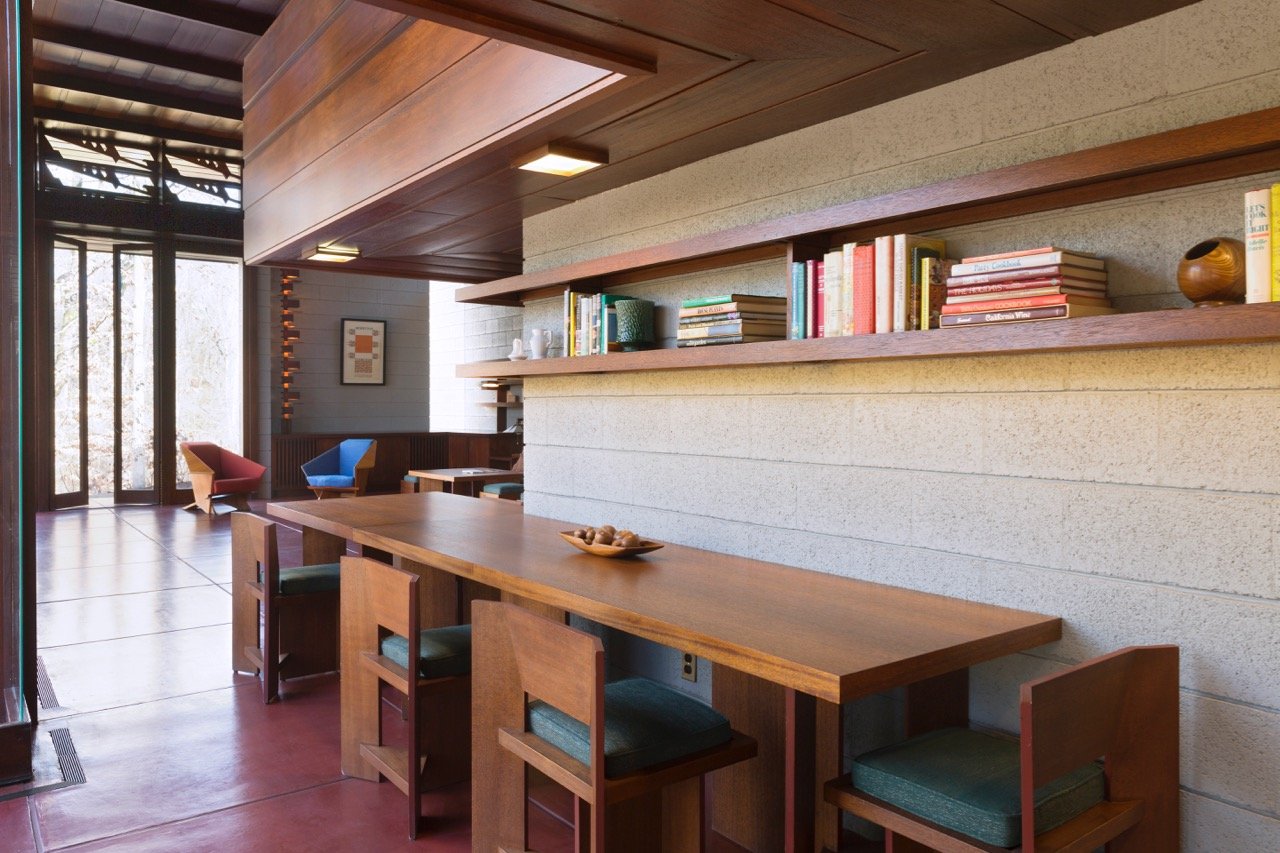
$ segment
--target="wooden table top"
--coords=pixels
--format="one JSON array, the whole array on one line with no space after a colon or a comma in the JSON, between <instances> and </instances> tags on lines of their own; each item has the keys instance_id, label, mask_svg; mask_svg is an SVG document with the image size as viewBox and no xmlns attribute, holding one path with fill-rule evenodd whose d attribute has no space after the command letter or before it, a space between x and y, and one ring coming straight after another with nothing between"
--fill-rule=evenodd
<instances>
[{"instance_id":1,"label":"wooden table top","mask_svg":"<svg viewBox=\"0 0 1280 853\"><path fill-rule=\"evenodd\" d=\"M438 493L269 505L271 513L323 529L348 524L348 539L533 599L833 702L847 701L1054 641L1062 636L1060 618L963 600L676 545L634 559L608 559L576 551L556 534L577 525L524 514L518 505ZM379 501L391 497L414 498L397 509L417 517L378 518Z\"/></svg>"},{"instance_id":2,"label":"wooden table top","mask_svg":"<svg viewBox=\"0 0 1280 853\"><path fill-rule=\"evenodd\" d=\"M475 466L464 468L410 470L407 474L417 477L452 482L474 480L511 478L522 476L517 472L511 470Z\"/></svg>"},{"instance_id":3,"label":"wooden table top","mask_svg":"<svg viewBox=\"0 0 1280 853\"><path fill-rule=\"evenodd\" d=\"M268 503L266 507L267 514L295 524L315 529L346 539L352 538L356 528L374 525L422 519L428 511L427 495L418 493L399 493L324 500L314 499Z\"/></svg>"}]
</instances>

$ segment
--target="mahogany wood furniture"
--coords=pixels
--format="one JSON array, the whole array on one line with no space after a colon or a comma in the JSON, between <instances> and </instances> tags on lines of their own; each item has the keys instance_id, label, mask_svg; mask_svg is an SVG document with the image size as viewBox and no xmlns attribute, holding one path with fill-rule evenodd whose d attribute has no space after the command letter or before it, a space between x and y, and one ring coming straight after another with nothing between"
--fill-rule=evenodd
<instances>
[{"instance_id":1,"label":"mahogany wood furniture","mask_svg":"<svg viewBox=\"0 0 1280 853\"><path fill-rule=\"evenodd\" d=\"M408 475L419 479L419 491L449 491L460 494L475 495L477 487L490 483L516 480L521 474L511 469L477 468L448 468L444 469L410 470Z\"/></svg>"},{"instance_id":2,"label":"mahogany wood furniture","mask_svg":"<svg viewBox=\"0 0 1280 853\"><path fill-rule=\"evenodd\" d=\"M604 648L601 639L509 603L480 601L473 606L476 641L475 705L493 708L504 720L498 729L474 732L475 741L493 741L522 762L514 779L501 779L499 785L516 787L520 802L527 797L526 763L574 794L577 849L594 853L633 851L699 851L704 837L704 774L755 756L755 741L731 730L722 717L691 698L644 679L629 679L606 688ZM528 846L523 810L502 816L502 845ZM606 751L606 729L614 734Z\"/></svg>"},{"instance_id":3,"label":"mahogany wood furniture","mask_svg":"<svg viewBox=\"0 0 1280 853\"><path fill-rule=\"evenodd\" d=\"M231 519L233 553L232 576L233 613L232 628L232 666L235 671L261 673L263 700L267 704L278 698L281 679L335 670L338 662L338 564L334 562L281 570L278 558L276 523L246 512L236 512Z\"/></svg>"},{"instance_id":4,"label":"mahogany wood furniture","mask_svg":"<svg viewBox=\"0 0 1280 853\"><path fill-rule=\"evenodd\" d=\"M207 513L213 513L213 499L224 498L242 510L248 510L248 495L253 494L260 486L266 467L210 442L180 442L179 447L189 469L194 500L183 509L199 508Z\"/></svg>"},{"instance_id":5,"label":"mahogany wood furniture","mask_svg":"<svg viewBox=\"0 0 1280 853\"><path fill-rule=\"evenodd\" d=\"M359 613L359 618L342 626L344 644L350 644L358 655L359 668L343 673L343 680L352 680L360 702L353 708L343 707L343 712L361 716L362 727L377 733L372 741L359 744L360 756L408 797L409 838L417 838L421 823L421 793L430 787L424 784L424 770L430 764L435 784L464 780L469 770L470 692L470 640L459 628L438 630L452 633L436 638L420 634L418 576L368 558L348 557L342 558L342 592L354 602L349 611ZM406 747L386 745L383 737L382 690L383 683L402 695L408 728ZM389 638L403 648L405 664L389 648ZM432 647L424 654L424 642Z\"/></svg>"},{"instance_id":6,"label":"mahogany wood furniture","mask_svg":"<svg viewBox=\"0 0 1280 853\"><path fill-rule=\"evenodd\" d=\"M307 501L268 505L268 513L320 529L312 535L346 539L396 555L399 566L422 575L428 586L456 590L454 576L532 607L566 610L609 626L707 658L716 666L714 686L744 681L749 687L731 692L723 712L760 746L764 765L763 776L745 778L740 818L762 836L755 848L806 850L827 842L836 831L834 808L827 814L816 795L818 782L838 775L839 703L907 684L909 697L942 696L961 717L967 708L967 679L961 677L968 666L1059 639L1060 618L960 600L676 545L634 560L610 560L573 550L556 535L572 523L525 515L514 502L476 500L435 492L327 502ZM473 752L473 809L477 849L496 849L498 818L504 808L518 809L498 781L515 773L519 760L479 742ZM359 756L360 731L344 716L343 772L362 778L375 778L375 770ZM364 506L374 501L403 501L421 512L416 518L395 522ZM747 727L758 688L776 697L758 730ZM493 710L479 705L472 710L475 730L493 730L503 724ZM440 609L427 625L454 624L466 602ZM344 646L343 671L353 669ZM344 624L349 602L343 598Z\"/></svg>"},{"instance_id":7,"label":"mahogany wood furniture","mask_svg":"<svg viewBox=\"0 0 1280 853\"><path fill-rule=\"evenodd\" d=\"M1021 685L1021 740L1018 748L991 734L950 730L874 751L855 760L853 773L827 783L826 798L843 809L884 827L893 837L901 836L943 853L996 853L1018 844L1023 851L1089 851L1104 845L1113 853L1179 850L1179 743L1178 650L1176 646L1129 647ZM972 824L988 834L982 841L957 830L956 825L975 818L955 806L974 791L986 795L987 802L970 807L984 816L994 801L1017 800L1021 826L999 826L988 820ZM1096 783L1094 803L1078 802L1075 814L1059 805L1056 825L1036 830L1036 806L1051 797L1075 797ZM940 805L940 796L920 794L935 783L946 789L957 777L963 781L968 770L973 780L948 792L946 809L932 820L915 809ZM980 767L957 766L956 752L969 752ZM1106 758L1101 771L1093 765L1097 758ZM890 838L885 849L899 849Z\"/></svg>"},{"instance_id":8,"label":"mahogany wood furniture","mask_svg":"<svg viewBox=\"0 0 1280 853\"><path fill-rule=\"evenodd\" d=\"M373 439L346 439L301 466L308 487L318 499L363 495L367 485L369 474L375 463L378 443Z\"/></svg>"}]
</instances>

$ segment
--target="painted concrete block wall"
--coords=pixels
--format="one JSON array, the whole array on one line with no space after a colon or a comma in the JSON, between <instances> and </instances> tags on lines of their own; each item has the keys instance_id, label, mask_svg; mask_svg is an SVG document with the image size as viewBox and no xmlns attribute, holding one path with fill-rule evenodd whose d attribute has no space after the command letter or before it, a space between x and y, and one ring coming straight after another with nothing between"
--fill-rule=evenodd
<instances>
[{"instance_id":1,"label":"painted concrete block wall","mask_svg":"<svg viewBox=\"0 0 1280 853\"><path fill-rule=\"evenodd\" d=\"M1014 729L1017 684L1068 663L1130 644L1175 643L1182 647L1181 701L1184 850L1280 850L1280 370L1280 345L1255 345L574 377L545 377L526 383L526 511L583 523L619 522L656 538L966 598L1062 615L1066 632L1059 643L976 668L971 711L976 720ZM1279 4L1257 0L1208 0L1169 15L826 124L738 150L532 218L524 229L530 270L1280 104ZM1241 234L1243 189L1280 180L1275 174L944 232L957 255L1054 242L1109 256L1114 297L1124 311L1185 304L1171 278L1180 253L1205 236ZM743 289L782 293L783 266L760 264L633 288L673 307L686 294ZM889 734L892 698L858 708L869 727L848 733L850 751ZM526 309L526 327L558 323L559 306L552 300ZM626 666L666 672L665 653L641 655L628 643Z\"/></svg>"},{"instance_id":2,"label":"painted concrete block wall","mask_svg":"<svg viewBox=\"0 0 1280 853\"><path fill-rule=\"evenodd\" d=\"M459 363L500 358L511 352L512 339L522 335L522 313L518 308L461 304L453 299L459 284L433 281L430 286L430 396L432 401L430 427L434 431L490 432L495 430L495 409L483 405L495 401L494 392L479 389L479 380L458 378L454 370ZM522 414L513 409L509 414L511 423Z\"/></svg>"},{"instance_id":3,"label":"painted concrete block wall","mask_svg":"<svg viewBox=\"0 0 1280 853\"><path fill-rule=\"evenodd\" d=\"M296 385L302 397L295 405L293 432L312 433L426 431L429 423L428 340L428 284L424 281L303 269L296 291L301 306L293 312L301 336L295 351L301 366ZM341 318L377 319L387 321L386 385L342 385L340 381ZM279 314L278 271L259 273L267 278L260 295L260 338L268 348L270 369L261 379L266 383L266 405L260 408L264 427L278 422Z\"/></svg>"}]
</instances>

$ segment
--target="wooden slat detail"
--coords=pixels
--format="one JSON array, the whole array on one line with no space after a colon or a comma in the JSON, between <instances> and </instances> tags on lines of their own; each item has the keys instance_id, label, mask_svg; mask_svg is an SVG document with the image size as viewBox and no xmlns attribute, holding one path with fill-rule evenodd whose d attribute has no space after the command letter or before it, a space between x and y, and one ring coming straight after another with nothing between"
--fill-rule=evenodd
<instances>
[{"instance_id":1,"label":"wooden slat detail","mask_svg":"<svg viewBox=\"0 0 1280 853\"><path fill-rule=\"evenodd\" d=\"M349 4L352 0L306 0L306 2L286 2L270 29L256 42L246 55L243 64L243 86L246 104L262 89L274 75L283 70L291 60L315 34L321 31L326 21L343 7Z\"/></svg>"}]
</instances>

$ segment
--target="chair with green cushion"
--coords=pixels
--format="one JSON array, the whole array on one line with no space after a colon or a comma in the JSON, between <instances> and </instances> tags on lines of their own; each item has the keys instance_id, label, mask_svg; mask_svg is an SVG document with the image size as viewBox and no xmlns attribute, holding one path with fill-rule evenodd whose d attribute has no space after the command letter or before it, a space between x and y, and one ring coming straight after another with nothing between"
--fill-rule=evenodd
<instances>
[{"instance_id":1,"label":"chair with green cushion","mask_svg":"<svg viewBox=\"0 0 1280 853\"><path fill-rule=\"evenodd\" d=\"M232 577L233 612L232 631L233 671L261 673L264 702L269 703L278 698L281 680L338 669L339 563L280 569L279 565L276 524L248 512L235 512L231 518L233 554Z\"/></svg>"},{"instance_id":2,"label":"chair with green cushion","mask_svg":"<svg viewBox=\"0 0 1280 853\"><path fill-rule=\"evenodd\" d=\"M1022 851L1091 851L1104 846L1115 853L1143 853L1179 850L1178 729L1178 650L1175 645L1126 648L1021 685L1021 737L1017 739L961 728L938 729L855 758L850 774L826 784L826 800L842 809L886 828L886 849L896 849L894 835L945 853L987 853L1015 848Z\"/></svg>"},{"instance_id":3,"label":"chair with green cushion","mask_svg":"<svg viewBox=\"0 0 1280 853\"><path fill-rule=\"evenodd\" d=\"M470 770L470 705L471 625L458 625L421 629L419 576L368 558L343 557L344 589L353 593L358 604L348 636L357 645L360 673L344 674L343 714L356 718L355 729L377 736L360 744L360 756L407 796L409 807L409 838L417 838L421 823L421 793L430 788L466 780ZM407 727L407 746L401 748L384 743L382 704L384 683L402 697Z\"/></svg>"},{"instance_id":4,"label":"chair with green cushion","mask_svg":"<svg viewBox=\"0 0 1280 853\"><path fill-rule=\"evenodd\" d=\"M518 455L511 468L512 475L519 475L521 479L517 481L489 483L483 486L480 492L480 496L485 498L521 501L524 488L522 480L523 470L523 455Z\"/></svg>"},{"instance_id":5,"label":"chair with green cushion","mask_svg":"<svg viewBox=\"0 0 1280 853\"><path fill-rule=\"evenodd\" d=\"M733 731L723 715L688 695L641 677L605 684L602 640L506 602L474 601L472 609L478 663L475 702L518 702L504 714L509 719L525 719L525 725L501 728L492 734L502 748L568 789L574 795L578 850L597 852L616 849L701 849L703 818L703 775L756 755L756 741ZM526 849L527 838L502 838L503 848ZM512 672L492 672L487 665L500 659L512 662ZM509 781L524 790L527 773Z\"/></svg>"}]
</instances>

